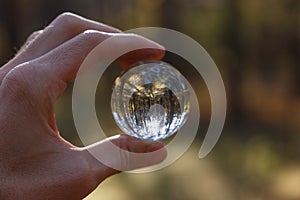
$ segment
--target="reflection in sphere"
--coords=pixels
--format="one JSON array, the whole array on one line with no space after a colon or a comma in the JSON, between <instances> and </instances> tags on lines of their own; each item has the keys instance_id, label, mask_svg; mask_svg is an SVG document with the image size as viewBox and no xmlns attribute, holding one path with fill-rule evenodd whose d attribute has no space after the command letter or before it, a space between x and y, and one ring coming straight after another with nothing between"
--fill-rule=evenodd
<instances>
[{"instance_id":1,"label":"reflection in sphere","mask_svg":"<svg viewBox=\"0 0 300 200\"><path fill-rule=\"evenodd\" d=\"M153 61L133 66L132 68L120 77L116 79L111 101L112 113L117 124L121 130L130 135L138 138L152 141L165 139L173 134L181 128L187 119L187 117L189 110L189 93L186 79L172 66L163 62Z\"/></svg>"}]
</instances>

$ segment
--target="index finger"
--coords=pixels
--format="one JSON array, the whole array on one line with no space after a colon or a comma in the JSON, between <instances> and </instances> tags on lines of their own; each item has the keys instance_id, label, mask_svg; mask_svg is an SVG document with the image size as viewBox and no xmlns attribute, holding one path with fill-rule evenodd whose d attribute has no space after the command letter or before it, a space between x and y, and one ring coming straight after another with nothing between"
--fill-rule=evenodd
<instances>
[{"instance_id":1,"label":"index finger","mask_svg":"<svg viewBox=\"0 0 300 200\"><path fill-rule=\"evenodd\" d=\"M0 83L4 76L12 69L16 66L20 64L24 63L37 58L45 54L66 42L67 41L76 36L87 30L95 30L103 32L112 33L118 33L122 32L118 29L102 23L87 19L75 14L67 12L60 15L55 19L43 30L37 31L32 34L28 39L24 45L13 59L0 69Z\"/></svg>"}]
</instances>

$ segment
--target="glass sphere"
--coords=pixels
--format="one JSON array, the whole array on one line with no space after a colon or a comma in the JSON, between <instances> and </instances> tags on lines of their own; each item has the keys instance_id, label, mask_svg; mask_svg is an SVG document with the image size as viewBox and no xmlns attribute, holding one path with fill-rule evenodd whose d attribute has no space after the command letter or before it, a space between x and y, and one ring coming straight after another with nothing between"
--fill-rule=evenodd
<instances>
[{"instance_id":1,"label":"glass sphere","mask_svg":"<svg viewBox=\"0 0 300 200\"><path fill-rule=\"evenodd\" d=\"M167 63L159 61L149 61L147 62L139 63L131 67L131 69L115 80L115 86L112 94L111 103L112 114L117 124L122 131L129 135L142 139L151 141L162 140L172 135L182 127L186 121L190 108L188 84L187 80L181 75L179 71Z\"/></svg>"}]
</instances>

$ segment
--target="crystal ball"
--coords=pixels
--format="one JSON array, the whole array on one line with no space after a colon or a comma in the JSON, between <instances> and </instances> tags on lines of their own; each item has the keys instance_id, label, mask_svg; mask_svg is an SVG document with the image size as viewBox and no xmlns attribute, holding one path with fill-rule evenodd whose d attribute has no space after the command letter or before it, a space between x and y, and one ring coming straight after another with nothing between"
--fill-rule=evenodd
<instances>
[{"instance_id":1,"label":"crystal ball","mask_svg":"<svg viewBox=\"0 0 300 200\"><path fill-rule=\"evenodd\" d=\"M151 141L162 140L172 135L176 132L183 126L187 119L190 107L188 83L184 77L179 71L169 64L161 61L148 61L146 62L140 62L131 67L126 73L116 79L111 99L111 107L113 116L119 128L128 135L138 138Z\"/></svg>"}]
</instances>

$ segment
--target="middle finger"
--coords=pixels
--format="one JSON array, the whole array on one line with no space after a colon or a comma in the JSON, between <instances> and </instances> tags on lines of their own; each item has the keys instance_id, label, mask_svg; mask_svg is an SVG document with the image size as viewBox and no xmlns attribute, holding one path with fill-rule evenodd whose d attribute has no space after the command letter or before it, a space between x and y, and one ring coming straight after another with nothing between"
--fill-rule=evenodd
<instances>
[{"instance_id":1,"label":"middle finger","mask_svg":"<svg viewBox=\"0 0 300 200\"><path fill-rule=\"evenodd\" d=\"M86 19L80 16L70 13L63 13L56 18L52 23L43 30L36 33L34 38L30 40L25 45L13 59L1 68L0 78L0 82L9 71L16 66L20 64L37 58L43 55L79 34L87 30L94 30L111 33L117 33L122 31L101 23Z\"/></svg>"}]
</instances>

